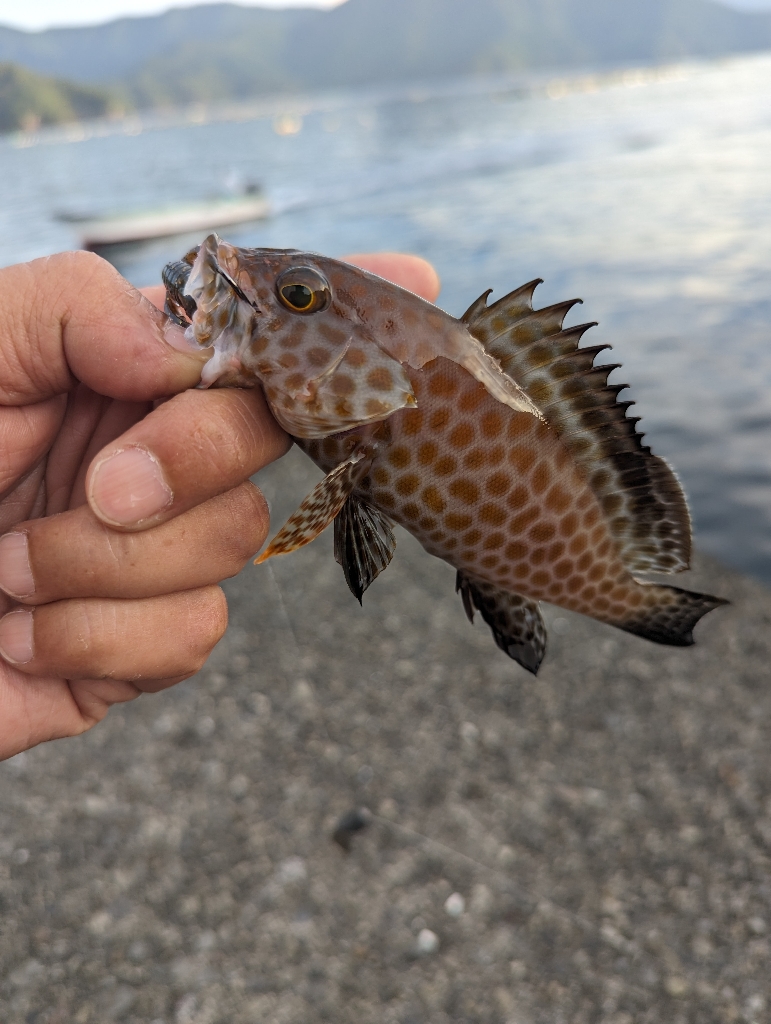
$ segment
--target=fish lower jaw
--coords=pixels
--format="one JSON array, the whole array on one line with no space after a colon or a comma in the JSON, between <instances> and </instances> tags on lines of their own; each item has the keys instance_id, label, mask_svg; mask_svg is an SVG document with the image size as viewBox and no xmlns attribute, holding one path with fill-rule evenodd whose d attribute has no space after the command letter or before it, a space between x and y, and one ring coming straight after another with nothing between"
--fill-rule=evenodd
<instances>
[{"instance_id":1,"label":"fish lower jaw","mask_svg":"<svg viewBox=\"0 0 771 1024\"><path fill-rule=\"evenodd\" d=\"M213 385L251 387L255 385L256 379L254 374L245 372L240 356L232 351L218 351L215 346L214 353L204 367L201 376L201 387L207 388Z\"/></svg>"}]
</instances>

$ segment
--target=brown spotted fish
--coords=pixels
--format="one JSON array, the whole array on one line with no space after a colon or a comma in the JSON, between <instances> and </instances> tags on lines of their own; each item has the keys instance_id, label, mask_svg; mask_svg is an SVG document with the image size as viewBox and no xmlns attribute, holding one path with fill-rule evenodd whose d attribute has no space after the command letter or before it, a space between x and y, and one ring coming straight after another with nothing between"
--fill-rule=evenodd
<instances>
[{"instance_id":1,"label":"brown spotted fish","mask_svg":"<svg viewBox=\"0 0 771 1024\"><path fill-rule=\"evenodd\" d=\"M343 262L298 251L235 248L211 234L198 249L164 270L169 312L190 325L188 335L214 351L204 370L203 385L261 385L276 419L326 474L257 561L304 546L334 520L334 550L351 590L358 599L391 560L395 546L393 523L402 524L431 553L457 568L457 585L469 620L478 609L503 651L535 674L545 653L546 633L538 602L548 601L665 645L689 646L697 620L723 600L634 578L637 573L674 573L688 568L691 543L690 519L682 490L670 467L647 448L617 394L627 386L607 384L612 365L593 366L596 355L608 346L578 347L587 325L562 329L572 301L534 311L535 280L488 306L485 292L459 321L412 293Z\"/></svg>"}]
</instances>

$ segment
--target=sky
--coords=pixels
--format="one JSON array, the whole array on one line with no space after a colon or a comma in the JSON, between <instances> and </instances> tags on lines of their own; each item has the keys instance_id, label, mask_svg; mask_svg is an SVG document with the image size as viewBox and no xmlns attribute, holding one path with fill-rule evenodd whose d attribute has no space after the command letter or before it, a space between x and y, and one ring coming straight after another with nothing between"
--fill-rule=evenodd
<instances>
[{"instance_id":1,"label":"sky","mask_svg":"<svg viewBox=\"0 0 771 1024\"><path fill-rule=\"evenodd\" d=\"M21 4L16 0L0 0L0 24L22 29L36 30L54 26L95 24L109 21L121 16L158 14L172 7L185 7L213 0L178 0L174 2L159 0L26 0ZM233 0L243 6L280 7L297 6L332 7L343 0L240 0Z\"/></svg>"},{"instance_id":2,"label":"sky","mask_svg":"<svg viewBox=\"0 0 771 1024\"><path fill-rule=\"evenodd\" d=\"M21 4L16 0L0 0L0 24L31 30L35 30L53 26L94 24L111 20L119 16L156 14L173 7L191 6L194 2L212 2L212 0L180 0L174 4L163 0L26 0ZM331 7L344 0L235 0L242 5L272 7L301 6ZM749 10L771 10L771 0L722 0L725 4Z\"/></svg>"}]
</instances>

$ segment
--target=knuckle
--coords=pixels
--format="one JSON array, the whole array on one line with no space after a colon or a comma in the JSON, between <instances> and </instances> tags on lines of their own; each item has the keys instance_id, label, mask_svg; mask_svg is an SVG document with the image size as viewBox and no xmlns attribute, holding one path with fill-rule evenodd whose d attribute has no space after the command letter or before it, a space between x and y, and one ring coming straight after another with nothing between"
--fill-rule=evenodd
<instances>
[{"instance_id":1,"label":"knuckle","mask_svg":"<svg viewBox=\"0 0 771 1024\"><path fill-rule=\"evenodd\" d=\"M119 645L120 629L116 607L108 603L85 600L65 600L40 607L35 612L35 640L36 658L67 673L79 676L85 671L93 679L110 677L111 664L115 649Z\"/></svg>"},{"instance_id":2,"label":"knuckle","mask_svg":"<svg viewBox=\"0 0 771 1024\"><path fill-rule=\"evenodd\" d=\"M61 292L65 306L69 306L69 300L72 296L71 281L78 281L79 292L96 289L101 293L106 288L112 291L117 285L122 292L127 284L112 265L95 253L79 250L56 254L43 261L36 261L35 268L45 275L46 279L61 282ZM66 310L63 317L66 323L67 315Z\"/></svg>"},{"instance_id":3,"label":"knuckle","mask_svg":"<svg viewBox=\"0 0 771 1024\"><path fill-rule=\"evenodd\" d=\"M228 623L228 611L227 602L223 591L217 586L211 586L202 589L194 599L195 605L192 617L196 641L194 654L203 659L201 665L205 661L212 648L216 645L225 633Z\"/></svg>"},{"instance_id":4,"label":"knuckle","mask_svg":"<svg viewBox=\"0 0 771 1024\"><path fill-rule=\"evenodd\" d=\"M248 481L233 490L230 494L229 512L231 520L228 538L233 562L234 571L238 572L263 544L268 532L270 517L267 503L261 491Z\"/></svg>"}]
</instances>

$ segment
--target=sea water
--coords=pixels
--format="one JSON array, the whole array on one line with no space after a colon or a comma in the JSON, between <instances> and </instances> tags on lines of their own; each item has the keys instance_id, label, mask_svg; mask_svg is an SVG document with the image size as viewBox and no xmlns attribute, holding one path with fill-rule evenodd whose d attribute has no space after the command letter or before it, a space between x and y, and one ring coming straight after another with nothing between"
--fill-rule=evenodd
<instances>
[{"instance_id":1,"label":"sea water","mask_svg":"<svg viewBox=\"0 0 771 1024\"><path fill-rule=\"evenodd\" d=\"M221 232L235 244L300 248L338 256L351 251L400 250L418 253L433 261L444 279L440 305L458 316L481 291L494 287L494 297L538 276L546 280L536 293L539 305L579 296L584 300L567 322L600 321L584 342L613 344L607 360L624 364L610 380L629 382L649 444L675 466L689 494L698 546L771 583L771 55L658 68L521 79L489 79L270 101L212 111L199 106L183 113L7 137L0 142L0 266L78 245L76 225L56 219L61 212L93 214L177 205L218 195L237 182L259 181L274 209L270 220ZM181 255L193 240L179 238L113 251L112 260L138 286L158 282L162 264Z\"/></svg>"}]
</instances>

